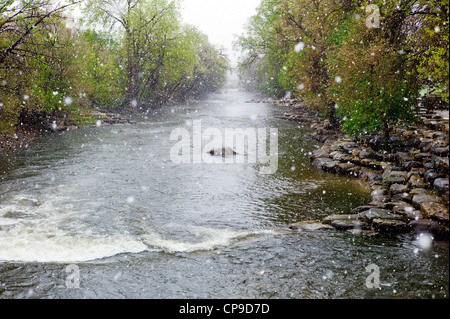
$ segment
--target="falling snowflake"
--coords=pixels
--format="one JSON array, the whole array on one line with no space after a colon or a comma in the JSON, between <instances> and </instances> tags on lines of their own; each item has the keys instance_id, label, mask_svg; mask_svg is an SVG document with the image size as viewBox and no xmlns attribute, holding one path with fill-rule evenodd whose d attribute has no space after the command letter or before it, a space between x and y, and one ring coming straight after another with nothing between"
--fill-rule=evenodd
<instances>
[{"instance_id":1,"label":"falling snowflake","mask_svg":"<svg viewBox=\"0 0 450 319\"><path fill-rule=\"evenodd\" d=\"M73 101L74 100L70 97L65 97L64 100L65 105L71 105Z\"/></svg>"},{"instance_id":2,"label":"falling snowflake","mask_svg":"<svg viewBox=\"0 0 450 319\"><path fill-rule=\"evenodd\" d=\"M300 41L302 42L300 42L297 44L296 44L294 48L295 52L297 52L297 53L303 50L305 45L304 42Z\"/></svg>"}]
</instances>

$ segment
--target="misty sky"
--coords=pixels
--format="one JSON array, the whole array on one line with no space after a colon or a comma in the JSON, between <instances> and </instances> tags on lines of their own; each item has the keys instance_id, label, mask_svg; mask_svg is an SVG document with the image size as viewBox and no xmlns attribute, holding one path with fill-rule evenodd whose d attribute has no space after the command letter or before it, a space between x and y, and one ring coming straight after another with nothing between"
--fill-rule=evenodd
<instances>
[{"instance_id":1,"label":"misty sky","mask_svg":"<svg viewBox=\"0 0 450 319\"><path fill-rule=\"evenodd\" d=\"M196 26L209 37L209 41L213 44L225 47L231 58L231 49L234 35L239 35L243 33L243 27L246 23L249 17L255 14L255 10L262 0L182 0L182 15L185 22Z\"/></svg>"}]
</instances>

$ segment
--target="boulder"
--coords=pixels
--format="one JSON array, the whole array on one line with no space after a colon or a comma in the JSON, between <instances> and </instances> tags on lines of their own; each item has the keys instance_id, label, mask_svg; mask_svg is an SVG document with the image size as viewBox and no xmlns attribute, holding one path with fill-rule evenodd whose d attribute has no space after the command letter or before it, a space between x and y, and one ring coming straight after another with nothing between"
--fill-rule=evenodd
<instances>
[{"instance_id":1,"label":"boulder","mask_svg":"<svg viewBox=\"0 0 450 319\"><path fill-rule=\"evenodd\" d=\"M420 141L419 147L422 151L427 152L430 150L434 140L431 138L421 138Z\"/></svg>"},{"instance_id":2,"label":"boulder","mask_svg":"<svg viewBox=\"0 0 450 319\"><path fill-rule=\"evenodd\" d=\"M407 172L401 171L392 171L388 169L385 172L383 175L383 181L386 185L390 186L392 184L405 184L406 182Z\"/></svg>"},{"instance_id":3,"label":"boulder","mask_svg":"<svg viewBox=\"0 0 450 319\"><path fill-rule=\"evenodd\" d=\"M320 157L315 159L314 159L312 163L313 166L319 169L323 169L323 168L325 164L329 165L333 165L330 163L334 163L334 165L338 165L336 164L338 163L332 160L333 159Z\"/></svg>"},{"instance_id":4,"label":"boulder","mask_svg":"<svg viewBox=\"0 0 450 319\"><path fill-rule=\"evenodd\" d=\"M381 219L398 220L402 220L403 216L399 214L396 214L391 211L387 209L379 208L372 208L370 209L362 212L358 214L360 219L362 220L369 221L369 222L375 219Z\"/></svg>"},{"instance_id":5,"label":"boulder","mask_svg":"<svg viewBox=\"0 0 450 319\"><path fill-rule=\"evenodd\" d=\"M336 170L339 174L348 175L353 175L354 171L353 170L355 167L355 165L351 163L339 163L336 168Z\"/></svg>"},{"instance_id":6,"label":"boulder","mask_svg":"<svg viewBox=\"0 0 450 319\"><path fill-rule=\"evenodd\" d=\"M334 151L329 154L330 158L331 158L336 161L340 161L344 158L348 156L348 154L345 154L339 151Z\"/></svg>"},{"instance_id":7,"label":"boulder","mask_svg":"<svg viewBox=\"0 0 450 319\"><path fill-rule=\"evenodd\" d=\"M376 188L378 189L374 189L371 193L371 196L372 198L376 197L385 196L387 192L386 193L386 189L382 188Z\"/></svg>"},{"instance_id":8,"label":"boulder","mask_svg":"<svg viewBox=\"0 0 450 319\"><path fill-rule=\"evenodd\" d=\"M389 193L392 195L394 195L407 192L409 188L408 187L407 185L399 184L392 184L389 189Z\"/></svg>"},{"instance_id":9,"label":"boulder","mask_svg":"<svg viewBox=\"0 0 450 319\"><path fill-rule=\"evenodd\" d=\"M438 178L441 178L445 176L441 173L437 172L433 169L428 169L424 174L424 178L425 182L431 185L433 185L434 181Z\"/></svg>"},{"instance_id":10,"label":"boulder","mask_svg":"<svg viewBox=\"0 0 450 319\"><path fill-rule=\"evenodd\" d=\"M350 215L356 215L364 211L366 211L372 208L375 208L375 206L365 205L364 206L360 206L351 210ZM360 217L358 216L354 217L357 219Z\"/></svg>"},{"instance_id":11,"label":"boulder","mask_svg":"<svg viewBox=\"0 0 450 319\"><path fill-rule=\"evenodd\" d=\"M338 162L336 161L328 161L324 163L323 162L322 169L323 170L327 172L334 172L336 171L336 167L338 164Z\"/></svg>"},{"instance_id":12,"label":"boulder","mask_svg":"<svg viewBox=\"0 0 450 319\"><path fill-rule=\"evenodd\" d=\"M345 231L352 229L365 230L371 229L367 223L360 220L335 220L331 222L331 226L338 230Z\"/></svg>"},{"instance_id":13,"label":"boulder","mask_svg":"<svg viewBox=\"0 0 450 319\"><path fill-rule=\"evenodd\" d=\"M427 203L422 203L420 206L420 210L424 218L431 218L436 217L437 214L439 219L440 216L444 217L446 214L448 217L448 212L449 212L448 208L442 204L435 202L425 202Z\"/></svg>"},{"instance_id":14,"label":"boulder","mask_svg":"<svg viewBox=\"0 0 450 319\"><path fill-rule=\"evenodd\" d=\"M385 234L389 234L390 235L404 233L409 232L410 228L410 226L405 222L401 220L389 219L379 219L377 218L372 221L372 226L375 231Z\"/></svg>"},{"instance_id":15,"label":"boulder","mask_svg":"<svg viewBox=\"0 0 450 319\"><path fill-rule=\"evenodd\" d=\"M434 179L433 188L436 190L441 194L448 192L449 192L449 179L447 178L437 178L435 181Z\"/></svg>"},{"instance_id":16,"label":"boulder","mask_svg":"<svg viewBox=\"0 0 450 319\"><path fill-rule=\"evenodd\" d=\"M449 146L447 145L446 147L442 147L436 148L433 150L432 151L433 154L439 156L444 157L449 155Z\"/></svg>"},{"instance_id":17,"label":"boulder","mask_svg":"<svg viewBox=\"0 0 450 319\"><path fill-rule=\"evenodd\" d=\"M412 196L416 195L420 195L429 194L429 193L426 189L422 188L414 188L410 190L409 193Z\"/></svg>"},{"instance_id":18,"label":"boulder","mask_svg":"<svg viewBox=\"0 0 450 319\"><path fill-rule=\"evenodd\" d=\"M325 158L329 157L330 151L330 149L326 147L323 147L317 150L313 151L311 158L311 160L313 160L319 158Z\"/></svg>"},{"instance_id":19,"label":"boulder","mask_svg":"<svg viewBox=\"0 0 450 319\"><path fill-rule=\"evenodd\" d=\"M324 224L331 225L333 221L350 220L355 221L359 220L359 218L358 214L347 214L349 215L341 214L334 214L325 218L322 222Z\"/></svg>"},{"instance_id":20,"label":"boulder","mask_svg":"<svg viewBox=\"0 0 450 319\"><path fill-rule=\"evenodd\" d=\"M432 157L433 156L429 153L423 152L425 153L419 153L414 155L414 160L419 162L423 162L427 160L427 159L431 159Z\"/></svg>"},{"instance_id":21,"label":"boulder","mask_svg":"<svg viewBox=\"0 0 450 319\"><path fill-rule=\"evenodd\" d=\"M440 202L440 198L438 196L425 194L417 194L419 195L414 195L412 198L412 203L415 208L420 209L420 206L425 203L432 202L438 203Z\"/></svg>"},{"instance_id":22,"label":"boulder","mask_svg":"<svg viewBox=\"0 0 450 319\"><path fill-rule=\"evenodd\" d=\"M448 157L434 156L433 160L433 164L435 169L441 172L448 173L449 169L449 159Z\"/></svg>"},{"instance_id":23,"label":"boulder","mask_svg":"<svg viewBox=\"0 0 450 319\"><path fill-rule=\"evenodd\" d=\"M408 181L408 186L411 188L425 188L426 186L426 184L424 182L423 178L418 175L411 175Z\"/></svg>"},{"instance_id":24,"label":"boulder","mask_svg":"<svg viewBox=\"0 0 450 319\"><path fill-rule=\"evenodd\" d=\"M237 155L237 152L232 149L233 148L227 147L221 147L223 148L219 148L213 149L208 153L214 156L224 156L222 157L228 156Z\"/></svg>"}]
</instances>

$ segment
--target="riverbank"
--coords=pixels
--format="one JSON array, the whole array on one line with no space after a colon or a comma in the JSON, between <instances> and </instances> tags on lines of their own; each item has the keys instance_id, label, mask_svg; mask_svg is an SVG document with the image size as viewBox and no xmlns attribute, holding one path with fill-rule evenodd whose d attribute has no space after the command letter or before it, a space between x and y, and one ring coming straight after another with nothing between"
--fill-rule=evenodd
<instances>
[{"instance_id":1,"label":"riverbank","mask_svg":"<svg viewBox=\"0 0 450 319\"><path fill-rule=\"evenodd\" d=\"M323 146L312 154L311 162L316 168L330 173L347 175L352 178L358 178L365 182L371 191L371 201L366 205L355 208L347 214L330 215L317 225L304 221L291 225L290 229L335 229L357 234L375 236L408 237L414 238L423 234L428 234L437 240L449 240L449 128L448 113L429 114L425 113L420 114L423 124L413 126L399 125L393 130L391 138L394 147L390 153L380 151L384 136L380 133L370 134L360 139L352 138L332 129L327 120L321 120L318 115L302 108L298 102L290 100L275 101L270 100L265 102L289 108L291 112L286 112L281 118L309 125L312 130L310 137L323 143Z\"/></svg>"},{"instance_id":2,"label":"riverbank","mask_svg":"<svg viewBox=\"0 0 450 319\"><path fill-rule=\"evenodd\" d=\"M71 118L62 118L54 116L46 116L34 125L21 125L16 128L14 132L6 134L0 134L0 152L24 148L28 147L29 144L43 136L57 132L61 132L81 129L79 128L96 127L106 125L117 125L134 124L137 122L135 113L125 111L117 112L111 112L91 111L83 115L83 120L75 120Z\"/></svg>"}]
</instances>

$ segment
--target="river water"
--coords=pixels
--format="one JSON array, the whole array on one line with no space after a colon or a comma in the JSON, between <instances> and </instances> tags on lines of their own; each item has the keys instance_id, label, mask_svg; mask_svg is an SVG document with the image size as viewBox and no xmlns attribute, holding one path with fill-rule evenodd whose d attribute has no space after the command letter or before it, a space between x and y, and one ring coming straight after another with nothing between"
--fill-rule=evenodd
<instances>
[{"instance_id":1,"label":"river water","mask_svg":"<svg viewBox=\"0 0 450 319\"><path fill-rule=\"evenodd\" d=\"M277 119L285 110L273 105L244 103L254 96L229 87L199 102L164 108L150 114L136 125L104 126L49 135L21 150L2 155L0 169L0 298L252 298L309 298L448 298L449 280L448 246L436 245L425 248L413 241L361 237L337 231L294 232L287 230L290 223L306 220L320 220L333 213L347 213L350 209L368 202L370 194L358 181L321 172L310 166L309 154L321 145L307 137L308 128L293 122ZM177 141L170 138L176 128L193 134L200 119L203 131L210 127L223 132L227 129L278 129L277 170L269 174L261 174L261 162L250 161L256 150L250 146L230 163L208 163L206 159L200 162L176 163L171 155ZM365 270L370 264L378 267L379 288L367 285L371 272Z\"/></svg>"}]
</instances>

